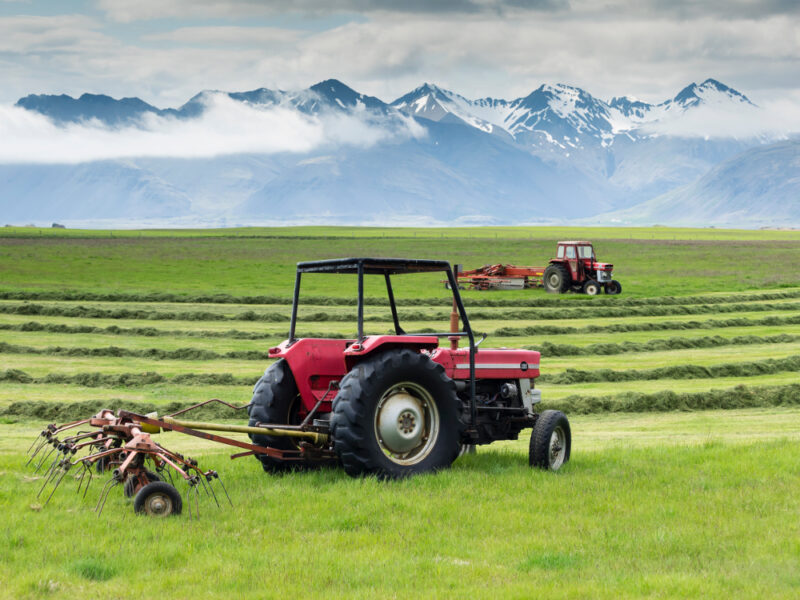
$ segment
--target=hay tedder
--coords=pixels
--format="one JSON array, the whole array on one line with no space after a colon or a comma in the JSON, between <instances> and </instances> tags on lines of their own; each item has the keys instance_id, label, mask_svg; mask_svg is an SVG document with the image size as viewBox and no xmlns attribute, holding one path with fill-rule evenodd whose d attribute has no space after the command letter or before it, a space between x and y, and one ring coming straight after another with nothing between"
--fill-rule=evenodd
<instances>
[{"instance_id":1,"label":"hay tedder","mask_svg":"<svg viewBox=\"0 0 800 600\"><path fill-rule=\"evenodd\" d=\"M241 448L232 458L254 454L267 473L341 465L350 476L373 475L386 480L446 468L462 453L497 440L517 439L521 430L532 427L529 449L529 465L555 471L570 459L571 435L567 416L555 410L536 411L542 397L533 382L539 374L539 351L478 348L485 335L477 343L449 263L443 261L404 259L353 258L298 263L288 339L268 352L275 359L255 386L250 404L233 409L248 410L248 426L182 420L175 417L218 400L210 400L167 416L103 410L92 417L63 425L49 425L31 447L31 463L45 474L40 493L46 503L69 473L85 496L96 473L110 473L95 507L100 513L112 488L120 484L137 512L157 516L180 514L184 503L175 481L185 481L189 513L197 512L201 490L219 506L217 482L229 503L230 499L216 470L202 470L196 462L153 441L155 433L173 431ZM357 333L350 339L296 337L301 276L314 273L349 274L357 277ZM445 272L454 298L449 331L440 333L407 333L401 328L392 285L392 275ZM387 335L366 335L364 329L364 278L372 274L383 278L395 332ZM250 442L209 432L248 434ZM440 348L439 339L448 338L449 346ZM462 338L468 341L467 348L458 348Z\"/></svg>"}]
</instances>

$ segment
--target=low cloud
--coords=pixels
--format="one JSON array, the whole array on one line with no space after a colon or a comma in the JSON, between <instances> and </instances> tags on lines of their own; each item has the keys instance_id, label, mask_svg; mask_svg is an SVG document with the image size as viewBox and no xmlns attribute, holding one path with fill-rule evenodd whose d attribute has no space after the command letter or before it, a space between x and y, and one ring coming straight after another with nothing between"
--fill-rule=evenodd
<instances>
[{"instance_id":1,"label":"low cloud","mask_svg":"<svg viewBox=\"0 0 800 600\"><path fill-rule=\"evenodd\" d=\"M425 129L411 119L401 117L386 119L364 112L330 112L312 116L281 106L262 108L235 101L222 94L209 94L205 100L206 109L201 117L186 120L149 114L133 125L113 129L96 120L59 126L43 115L13 106L0 107L0 164L52 163L71 164L93 161L140 157L204 158L229 154L244 154L304 153L329 146L342 145L371 146L388 140L425 136Z\"/></svg>"},{"instance_id":2,"label":"low cloud","mask_svg":"<svg viewBox=\"0 0 800 600\"><path fill-rule=\"evenodd\" d=\"M718 104L702 105L675 115L668 115L659 120L642 126L641 131L647 134L658 135L667 135L688 138L729 138L742 139L763 138L767 139L780 138L800 130L800 105L787 101L768 104L763 107L744 105L733 105L727 106Z\"/></svg>"}]
</instances>

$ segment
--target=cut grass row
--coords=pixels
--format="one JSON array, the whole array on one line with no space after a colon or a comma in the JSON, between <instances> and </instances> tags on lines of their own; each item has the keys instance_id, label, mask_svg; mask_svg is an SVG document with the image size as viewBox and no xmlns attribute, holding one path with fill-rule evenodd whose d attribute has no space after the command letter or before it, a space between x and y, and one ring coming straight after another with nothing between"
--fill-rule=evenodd
<instances>
[{"instance_id":1,"label":"cut grass row","mask_svg":"<svg viewBox=\"0 0 800 600\"><path fill-rule=\"evenodd\" d=\"M750 386L741 384L731 388L714 388L702 391L681 392L670 389L651 392L627 391L615 394L593 395L576 394L548 399L547 406L571 414L690 411L718 409L737 409L763 407L785 407L800 406L800 384L792 382L784 385ZM144 414L151 412L158 412L163 415L178 411L197 403L201 400L178 400L174 398L144 401L127 398L114 397L110 398L58 402L43 400L12 401L6 407L0 407L0 418L13 421L18 418L66 422L85 418L104 408L114 410L123 409ZM235 419L240 420L245 418L243 413L215 403L193 411L191 418ZM110 385L126 386L135 380L131 378L105 382ZM248 399L233 398L233 404L247 405ZM91 387L93 381L85 378L81 384ZM220 381L209 381L204 385L221 385ZM162 381L151 381L144 384L161 383L167 383ZM186 380L172 384L186 385Z\"/></svg>"},{"instance_id":2,"label":"cut grass row","mask_svg":"<svg viewBox=\"0 0 800 600\"><path fill-rule=\"evenodd\" d=\"M529 309L488 311L482 310L470 311L470 320L564 320L612 318L643 316L670 316L725 313L781 311L800 311L800 302L771 302L767 303L684 305L635 307L624 308L590 307L578 309ZM289 322L289 315L281 312L259 312L251 310L230 314L208 311L159 311L121 308L109 309L81 306L61 306L57 305L0 303L0 313L30 316L56 316L99 319L215 321L272 322ZM304 314L301 319L305 322L356 322L356 314L351 312L332 312L318 311ZM402 311L398 313L401 321L429 321L448 322L450 311ZM367 313L364 317L367 322L391 322L390 313Z\"/></svg>"},{"instance_id":3,"label":"cut grass row","mask_svg":"<svg viewBox=\"0 0 800 600\"><path fill-rule=\"evenodd\" d=\"M476 294L468 291L462 292L466 305L476 307L561 307L565 305L616 306L678 305L725 303L793 299L800 297L800 289L787 289L767 292L741 292L733 294L708 294L693 296L659 296L646 298L614 297L574 295L541 297L537 294L527 298L521 297L509 298L499 297L493 293ZM93 302L137 304L158 303L265 305L292 305L291 296L234 296L225 294L203 295L192 295L157 292L145 294L129 293L96 293L83 290L0 290L0 300ZM352 306L353 298L330 296L302 296L302 306ZM449 306L450 298L443 296L426 298L396 298L397 306ZM365 306L386 306L387 300L383 297L365 297Z\"/></svg>"},{"instance_id":4,"label":"cut grass row","mask_svg":"<svg viewBox=\"0 0 800 600\"><path fill-rule=\"evenodd\" d=\"M156 362L149 358L117 356L81 356L49 355L45 357L35 354L5 354L2 359L6 369L25 371L37 378L51 373L67 375L91 372L111 374L128 373L141 373L155 370L168 377L185 374L189 371L202 374L230 373L236 376L250 376L268 365L268 361L252 361L224 358L209 361L199 360L195 361L168 359L163 359ZM800 342L775 344L755 344L747 346L746 351L735 345L724 345L699 351L694 349L665 350L627 355L622 359L617 355L600 354L577 357L572 356L558 357L543 355L541 359L542 373L554 375L577 366L585 369L602 370L619 369L623 364L631 370L643 370L676 366L701 367L730 363L754 362L786 358L800 354Z\"/></svg>"},{"instance_id":5,"label":"cut grass row","mask_svg":"<svg viewBox=\"0 0 800 600\"><path fill-rule=\"evenodd\" d=\"M635 354L680 349L702 349L733 345L742 346L772 344L788 344L800 341L800 335L782 334L767 336L750 335L729 337L709 336L691 338L675 337L638 342L627 341L622 343L606 342L581 346L545 341L528 348L542 352L547 357ZM157 348L153 347L138 348L102 345L86 346L62 346L24 345L5 342L0 342L0 354L33 354L54 356L131 357L146 358L158 361L163 360L187 360L191 361L229 359L252 360L266 360L270 357L267 351L254 349L238 349L221 352L200 347ZM25 340L32 341L28 335Z\"/></svg>"},{"instance_id":6,"label":"cut grass row","mask_svg":"<svg viewBox=\"0 0 800 600\"><path fill-rule=\"evenodd\" d=\"M677 365L652 369L632 369L626 370L600 369L590 370L569 368L559 373L545 372L538 378L539 382L565 385L594 382L605 383L627 381L642 381L664 379L706 379L740 377L751 377L784 372L800 372L800 354L783 358L754 361L705 365ZM153 371L116 373L84 372L70 374L51 372L43 376L35 377L19 369L8 369L0 372L0 382L8 381L23 383L58 383L89 386L136 386L163 383L181 383L197 385L253 385L259 376L242 377L227 373L185 373L169 376Z\"/></svg>"},{"instance_id":7,"label":"cut grass row","mask_svg":"<svg viewBox=\"0 0 800 600\"><path fill-rule=\"evenodd\" d=\"M222 329L173 329L173 322L157 323L147 327L123 327L119 325L95 326L92 320L85 320L86 324L74 325L52 318L44 318L40 321L25 321L12 318L6 323L0 317L0 330L9 342L46 340L51 344L54 340L72 344L80 343L95 346L106 344L103 339L109 336L124 339L128 346L138 346L158 337L161 348L170 349L181 343L200 343L210 346L231 345L230 349L258 349L269 343L285 339L289 330L260 327L256 330ZM670 337L678 330L683 338L709 337L708 333L720 337L733 337L743 335L775 335L781 333L795 334L800 324L800 314L786 317L776 316L757 318L711 319L703 321L670 321L635 323L613 323L606 325L589 325L582 327L502 327L491 329L497 322L479 321L474 324L494 338L532 337L549 340L555 338L579 346L597 343L611 343L642 342ZM303 337L349 337L338 323L324 331L310 331L301 327L297 333ZM429 327L432 323L418 322L407 325L407 331L412 332ZM391 325L386 323L386 331L391 332Z\"/></svg>"}]
</instances>

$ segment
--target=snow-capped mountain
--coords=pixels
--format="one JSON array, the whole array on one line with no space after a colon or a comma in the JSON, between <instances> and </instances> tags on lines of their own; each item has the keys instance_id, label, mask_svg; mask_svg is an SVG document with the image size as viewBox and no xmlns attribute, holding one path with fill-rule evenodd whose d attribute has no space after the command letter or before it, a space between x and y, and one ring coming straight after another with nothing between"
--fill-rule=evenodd
<instances>
[{"instance_id":1,"label":"snow-capped mountain","mask_svg":"<svg viewBox=\"0 0 800 600\"><path fill-rule=\"evenodd\" d=\"M310 220L351 223L359 221L468 222L520 223L579 218L626 209L691 184L727 160L775 139L756 135L708 135L691 129L713 117L757 123L762 111L743 94L713 79L688 85L673 97L654 104L623 95L606 102L579 88L563 84L542 84L527 95L511 100L487 97L473 100L427 82L390 103L359 92L332 78L303 90L288 91L263 88L243 92L203 91L176 108L158 108L137 98L114 99L104 95L32 95L19 99L17 107L47 116L58 128L69 124L124 132L169 125L201 122L220 106L219 98L249 107L243 118L279 111L259 135L276 136L271 128L294 120L313 131L307 144L281 145L267 151L242 150L167 158L128 155L122 160L93 160L75 165L0 165L0 214L19 221L80 219L90 217L195 216L212 220ZM324 125L333 114L333 135L325 135ZM303 132L281 128L281 135L290 139ZM729 169L715 174L715 182L727 178ZM744 186L756 203L758 189ZM797 173L787 172L776 177L798 177ZM724 201L714 209L724 215Z\"/></svg>"}]
</instances>

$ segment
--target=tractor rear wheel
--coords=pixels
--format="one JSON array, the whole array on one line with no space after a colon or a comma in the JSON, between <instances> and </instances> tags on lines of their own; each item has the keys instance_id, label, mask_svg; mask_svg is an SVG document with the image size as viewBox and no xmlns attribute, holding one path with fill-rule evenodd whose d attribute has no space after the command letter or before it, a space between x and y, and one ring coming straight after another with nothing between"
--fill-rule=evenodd
<instances>
[{"instance_id":1,"label":"tractor rear wheel","mask_svg":"<svg viewBox=\"0 0 800 600\"><path fill-rule=\"evenodd\" d=\"M615 280L611 280L611 281L605 284L605 293L608 295L615 295L620 294L622 290L622 286L619 282Z\"/></svg>"},{"instance_id":2,"label":"tractor rear wheel","mask_svg":"<svg viewBox=\"0 0 800 600\"><path fill-rule=\"evenodd\" d=\"M547 292L552 293L565 293L569 288L571 283L568 270L562 264L551 264L546 269L543 278L544 286Z\"/></svg>"},{"instance_id":3,"label":"tractor rear wheel","mask_svg":"<svg viewBox=\"0 0 800 600\"><path fill-rule=\"evenodd\" d=\"M381 353L358 364L342 379L339 392L333 402L331 429L334 449L346 471L350 476L375 475L382 479L393 479L449 467L459 454L463 424L461 420L462 406L456 395L455 383L445 374L442 366L416 351L401 349Z\"/></svg>"},{"instance_id":4,"label":"tractor rear wheel","mask_svg":"<svg viewBox=\"0 0 800 600\"><path fill-rule=\"evenodd\" d=\"M529 450L529 466L556 471L569 461L571 449L571 431L567 417L563 412L554 410L546 410L539 415L531 435Z\"/></svg>"},{"instance_id":5,"label":"tractor rear wheel","mask_svg":"<svg viewBox=\"0 0 800 600\"><path fill-rule=\"evenodd\" d=\"M302 420L299 415L301 400L294 378L287 362L282 359L271 365L255 385L251 402L248 408L249 426L253 427L258 423L286 425L298 425ZM298 450L293 438L255 434L248 434L254 444L284 450ZM280 472L309 466L301 461L285 461L265 455L255 454L256 458L260 460L265 471L269 473Z\"/></svg>"}]
</instances>

